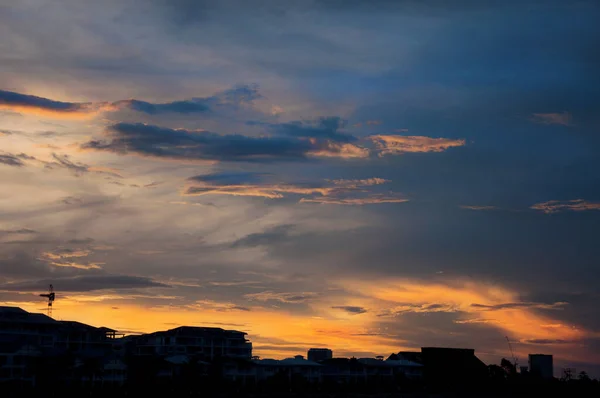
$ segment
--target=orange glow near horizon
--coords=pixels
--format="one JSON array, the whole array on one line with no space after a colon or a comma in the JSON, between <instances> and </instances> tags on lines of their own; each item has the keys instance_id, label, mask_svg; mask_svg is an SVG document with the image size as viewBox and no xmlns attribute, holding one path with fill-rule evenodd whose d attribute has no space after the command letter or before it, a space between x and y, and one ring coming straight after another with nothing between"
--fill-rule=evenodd
<instances>
[{"instance_id":1,"label":"orange glow near horizon","mask_svg":"<svg viewBox=\"0 0 600 398\"><path fill-rule=\"evenodd\" d=\"M399 341L397 337L389 337L384 333L365 333L381 326L382 321L394 319L401 326L403 312L423 313L430 312L456 312L457 324L484 324L480 327L495 328L517 341L544 339L576 341L586 337L585 331L539 314L525 304L521 307L492 309L472 305L497 306L507 303L518 303L513 293L500 287L471 282L441 283L426 283L410 280L398 280L389 282L345 281L339 283L346 290L360 293L349 297L322 298L309 301L310 312L302 314L282 310L250 305L248 311L238 309L231 303L222 303L205 300L188 305L145 305L134 302L155 296L127 297L116 294L95 295L74 294L57 302L54 314L56 319L68 319L128 332L149 332L173 328L181 325L218 327L246 331L253 340L256 355L281 358L306 352L295 352L296 348L308 348L312 346L326 346L337 352L368 352L374 355L384 355L404 349L410 349L414 343ZM43 312L42 303L24 301L6 304L19 306L31 312ZM365 313L353 314L335 309L333 304L365 308ZM563 357L574 359L574 353L564 352ZM167 301L176 297L156 296ZM516 347L519 355L526 355ZM387 311L398 315L385 315Z\"/></svg>"}]
</instances>

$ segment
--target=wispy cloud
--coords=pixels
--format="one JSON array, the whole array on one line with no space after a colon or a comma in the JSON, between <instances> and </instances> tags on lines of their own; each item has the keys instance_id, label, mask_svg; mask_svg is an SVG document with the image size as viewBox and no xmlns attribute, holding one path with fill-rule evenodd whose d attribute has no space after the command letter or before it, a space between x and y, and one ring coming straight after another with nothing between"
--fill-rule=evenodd
<instances>
[{"instance_id":1,"label":"wispy cloud","mask_svg":"<svg viewBox=\"0 0 600 398\"><path fill-rule=\"evenodd\" d=\"M462 205L461 208L469 210L479 211L492 210L496 210L497 208L496 206L484 205Z\"/></svg>"},{"instance_id":2,"label":"wispy cloud","mask_svg":"<svg viewBox=\"0 0 600 398\"><path fill-rule=\"evenodd\" d=\"M36 159L32 157L23 153L17 154L13 154L4 152L0 154L0 164L3 164L9 166L17 167L21 167L25 166L25 160L31 160Z\"/></svg>"},{"instance_id":3,"label":"wispy cloud","mask_svg":"<svg viewBox=\"0 0 600 398\"><path fill-rule=\"evenodd\" d=\"M573 343L573 341L560 339L531 339L527 340L522 340L521 343L540 345L558 345L569 344Z\"/></svg>"},{"instance_id":4,"label":"wispy cloud","mask_svg":"<svg viewBox=\"0 0 600 398\"><path fill-rule=\"evenodd\" d=\"M461 139L434 138L423 136L382 135L374 135L367 138L374 142L379 152L379 156L383 156L389 154L399 154L413 152L413 153L442 152L453 147L465 146L465 140Z\"/></svg>"},{"instance_id":5,"label":"wispy cloud","mask_svg":"<svg viewBox=\"0 0 600 398\"><path fill-rule=\"evenodd\" d=\"M571 125L572 119L572 115L568 112L564 112L560 113L534 113L532 116L532 121L536 123L552 125L560 125L567 126Z\"/></svg>"},{"instance_id":6,"label":"wispy cloud","mask_svg":"<svg viewBox=\"0 0 600 398\"><path fill-rule=\"evenodd\" d=\"M392 317L397 316L408 313L422 313L445 312L455 312L459 311L459 307L455 305L449 304L432 303L412 304L403 304L392 307L379 312L377 315L380 317Z\"/></svg>"},{"instance_id":7,"label":"wispy cloud","mask_svg":"<svg viewBox=\"0 0 600 398\"><path fill-rule=\"evenodd\" d=\"M140 288L161 287L169 287L169 285L155 281L146 277L126 275L83 275L85 276L67 277L57 277L52 279L48 279L33 281L28 281L0 284L0 290L25 292L30 291L43 291L50 284L54 284L55 288L65 292L83 292L99 290Z\"/></svg>"},{"instance_id":8,"label":"wispy cloud","mask_svg":"<svg viewBox=\"0 0 600 398\"><path fill-rule=\"evenodd\" d=\"M138 123L118 123L108 127L105 133L108 139L102 140L92 140L81 145L81 149L87 150L106 151L122 154L133 154L161 159L173 159L192 162L215 161L271 162L276 161L305 160L312 156L321 157L338 157L343 158L356 157L357 153L352 144L337 143L325 140L303 139L284 136L265 136L255 137L238 134L229 134L221 135L213 132L169 128Z\"/></svg>"},{"instance_id":9,"label":"wispy cloud","mask_svg":"<svg viewBox=\"0 0 600 398\"><path fill-rule=\"evenodd\" d=\"M537 203L530 207L532 209L544 212L544 213L549 214L558 212L563 211L579 211L596 210L600 210L600 202L589 202L583 199L576 199L565 201L553 200L545 202Z\"/></svg>"},{"instance_id":10,"label":"wispy cloud","mask_svg":"<svg viewBox=\"0 0 600 398\"><path fill-rule=\"evenodd\" d=\"M25 228L19 228L21 229L5 230L0 230L0 236L5 235L28 235L35 234L38 232L36 231L31 229Z\"/></svg>"},{"instance_id":11,"label":"wispy cloud","mask_svg":"<svg viewBox=\"0 0 600 398\"><path fill-rule=\"evenodd\" d=\"M300 303L311 300L315 299L318 297L317 293L311 292L292 293L290 292L281 292L265 291L263 292L247 294L243 296L249 300L264 301L262 302L271 301L277 301L285 303Z\"/></svg>"},{"instance_id":12,"label":"wispy cloud","mask_svg":"<svg viewBox=\"0 0 600 398\"><path fill-rule=\"evenodd\" d=\"M470 306L479 310L490 311L495 311L509 309L529 308L530 309L556 309L560 310L564 308L569 303L565 302L546 303L526 302L512 302L508 303L504 303L489 305L480 304L474 303Z\"/></svg>"},{"instance_id":13,"label":"wispy cloud","mask_svg":"<svg viewBox=\"0 0 600 398\"><path fill-rule=\"evenodd\" d=\"M189 178L187 184L182 193L185 196L218 195L247 196L262 197L272 199L283 198L289 195L298 195L305 196L299 200L303 202L312 202L338 204L397 203L408 200L403 198L383 195L374 195L362 198L351 198L346 196L355 192L364 192L365 188L386 183L388 180L376 178L349 180L342 179L326 181L328 183L287 183L267 182L271 175L252 173L220 173L216 174L202 175Z\"/></svg>"},{"instance_id":14,"label":"wispy cloud","mask_svg":"<svg viewBox=\"0 0 600 398\"><path fill-rule=\"evenodd\" d=\"M91 254L91 250L80 250L66 249L62 249L54 252L46 252L42 254L45 257L52 260L56 260L68 258L86 257Z\"/></svg>"},{"instance_id":15,"label":"wispy cloud","mask_svg":"<svg viewBox=\"0 0 600 398\"><path fill-rule=\"evenodd\" d=\"M237 305L233 303L227 302L221 302L210 300L199 300L192 304L186 307L197 310L211 310L220 312L242 311L247 312L252 310L248 307Z\"/></svg>"},{"instance_id":16,"label":"wispy cloud","mask_svg":"<svg viewBox=\"0 0 600 398\"><path fill-rule=\"evenodd\" d=\"M39 114L48 116L77 118L86 117L97 113L106 107L107 103L100 103L96 104L90 103L78 103L57 101L41 97L2 90L0 90L0 109L5 109L10 111Z\"/></svg>"},{"instance_id":17,"label":"wispy cloud","mask_svg":"<svg viewBox=\"0 0 600 398\"><path fill-rule=\"evenodd\" d=\"M87 270L98 269L102 269L102 265L105 263L95 263L93 262L85 263L73 261L51 261L50 264L57 267L73 268L78 269Z\"/></svg>"},{"instance_id":18,"label":"wispy cloud","mask_svg":"<svg viewBox=\"0 0 600 398\"><path fill-rule=\"evenodd\" d=\"M333 306L330 308L341 310L349 314L354 315L362 314L367 312L368 311L366 308L359 306Z\"/></svg>"},{"instance_id":19,"label":"wispy cloud","mask_svg":"<svg viewBox=\"0 0 600 398\"><path fill-rule=\"evenodd\" d=\"M0 109L4 109L17 112L36 114L46 116L66 118L83 118L96 116L100 113L122 110L129 110L152 115L172 113L181 114L195 114L218 110L225 106L234 107L250 103L256 99L261 98L256 85L241 85L215 94L209 97L201 97L162 103L155 103L134 99L121 100L113 102L71 102L59 101L31 95L8 91L0 90Z\"/></svg>"},{"instance_id":20,"label":"wispy cloud","mask_svg":"<svg viewBox=\"0 0 600 398\"><path fill-rule=\"evenodd\" d=\"M395 203L402 203L410 201L407 198L399 196L396 197L387 195L375 194L367 197L357 198L345 198L327 197L305 198L300 199L300 203L316 203L325 204L348 205L367 205L372 204Z\"/></svg>"}]
</instances>

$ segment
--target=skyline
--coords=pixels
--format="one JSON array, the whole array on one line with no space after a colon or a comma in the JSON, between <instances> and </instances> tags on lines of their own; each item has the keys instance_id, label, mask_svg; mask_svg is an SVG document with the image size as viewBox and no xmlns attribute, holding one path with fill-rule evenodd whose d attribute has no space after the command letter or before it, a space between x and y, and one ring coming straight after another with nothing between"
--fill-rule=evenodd
<instances>
[{"instance_id":1,"label":"skyline","mask_svg":"<svg viewBox=\"0 0 600 398\"><path fill-rule=\"evenodd\" d=\"M342 356L376 356L426 346L473 347L488 364L511 356L504 336L508 336L522 362L528 353L552 353L557 367L572 366L600 376L600 323L595 303L599 299L600 155L600 88L598 46L600 8L594 1L444 2L302 0L289 5L271 0L241 1L74 1L31 0L12 4L0 2L0 256L0 303L43 313L43 294L52 283L57 294L53 316L135 333L169 329L178 325L213 326L247 331L258 356L282 358L324 345Z\"/></svg>"}]
</instances>

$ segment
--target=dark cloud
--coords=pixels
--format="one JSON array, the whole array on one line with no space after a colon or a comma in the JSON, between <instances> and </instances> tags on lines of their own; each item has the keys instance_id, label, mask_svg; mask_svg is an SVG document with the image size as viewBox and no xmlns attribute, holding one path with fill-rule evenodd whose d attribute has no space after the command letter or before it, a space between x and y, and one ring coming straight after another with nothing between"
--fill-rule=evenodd
<instances>
[{"instance_id":1,"label":"dark cloud","mask_svg":"<svg viewBox=\"0 0 600 398\"><path fill-rule=\"evenodd\" d=\"M0 230L0 236L3 235L21 235L25 234L26 235L31 234L35 234L38 232L36 231L31 229L25 228L20 228L22 229L10 230Z\"/></svg>"},{"instance_id":2,"label":"dark cloud","mask_svg":"<svg viewBox=\"0 0 600 398\"><path fill-rule=\"evenodd\" d=\"M85 275L87 276L63 277L33 281L19 282L0 284L0 290L13 291L40 291L46 288L49 284L53 284L58 293L63 292L86 292L100 290L130 289L135 288L145 288L158 287L165 288L170 286L145 277L124 275Z\"/></svg>"},{"instance_id":3,"label":"dark cloud","mask_svg":"<svg viewBox=\"0 0 600 398\"><path fill-rule=\"evenodd\" d=\"M135 111L153 115L168 113L189 114L194 114L212 112L217 112L225 107L235 107L250 103L262 97L259 93L257 85L239 85L229 89L218 93L213 96L207 97L176 101L165 103L154 103L138 100L128 100L118 101L112 104L117 108L127 108Z\"/></svg>"},{"instance_id":4,"label":"dark cloud","mask_svg":"<svg viewBox=\"0 0 600 398\"><path fill-rule=\"evenodd\" d=\"M367 309L363 307L357 306L333 306L330 308L334 309L338 309L346 312L353 315L365 313L367 312Z\"/></svg>"},{"instance_id":5,"label":"dark cloud","mask_svg":"<svg viewBox=\"0 0 600 398\"><path fill-rule=\"evenodd\" d=\"M529 340L523 340L522 343L530 344L543 345L548 345L565 344L569 344L573 343L572 341L557 339L531 339Z\"/></svg>"},{"instance_id":6,"label":"dark cloud","mask_svg":"<svg viewBox=\"0 0 600 398\"><path fill-rule=\"evenodd\" d=\"M264 137L254 137L237 134L222 135L205 131L196 131L181 129L175 129L138 123L118 123L108 127L106 133L108 140L93 140L81 145L82 149L113 152L120 154L134 154L159 158L187 161L230 161L263 162L299 160L303 160L311 156L338 157L364 157L363 150L351 144L340 144L328 140L312 141L282 136Z\"/></svg>"},{"instance_id":7,"label":"dark cloud","mask_svg":"<svg viewBox=\"0 0 600 398\"><path fill-rule=\"evenodd\" d=\"M71 171L76 175L80 175L89 171L89 166L85 164L72 161L69 156L65 154L61 155L54 153L53 152L52 157L54 161L45 163L45 167L51 169L55 167L65 168Z\"/></svg>"},{"instance_id":8,"label":"dark cloud","mask_svg":"<svg viewBox=\"0 0 600 398\"><path fill-rule=\"evenodd\" d=\"M211 111L216 111L224 107L236 107L246 104L250 104L261 96L256 85L241 85L218 93L211 97L199 98L162 103L153 103L136 99L122 100L111 103L104 102L96 103L85 103L63 102L35 96L0 90L0 108L6 108L16 110L44 112L61 115L80 115L92 114L102 111L114 111L126 109L151 115L170 113L187 114L205 113Z\"/></svg>"},{"instance_id":9,"label":"dark cloud","mask_svg":"<svg viewBox=\"0 0 600 398\"><path fill-rule=\"evenodd\" d=\"M299 121L295 121L287 123L273 124L266 124L271 130L279 134L302 138L324 139L339 142L343 142L347 143L356 141L357 137L338 131L346 125L346 121L336 116L331 117L322 117L312 121L305 122Z\"/></svg>"},{"instance_id":10,"label":"dark cloud","mask_svg":"<svg viewBox=\"0 0 600 398\"><path fill-rule=\"evenodd\" d=\"M31 160L36 158L32 157L23 153L20 154L0 153L0 163L8 166L21 167L25 166L24 160Z\"/></svg>"},{"instance_id":11,"label":"dark cloud","mask_svg":"<svg viewBox=\"0 0 600 398\"><path fill-rule=\"evenodd\" d=\"M188 114L205 112L209 110L209 106L201 99L191 99L193 100L176 101L168 103L158 104L153 104L148 102L137 100L126 100L115 103L116 107L126 107L132 110L153 115L170 112Z\"/></svg>"},{"instance_id":12,"label":"dark cloud","mask_svg":"<svg viewBox=\"0 0 600 398\"><path fill-rule=\"evenodd\" d=\"M470 307L488 311L493 311L507 309L527 308L540 309L563 309L568 303L564 302L546 303L524 302L515 302L513 303L505 303L493 305L486 305L474 303Z\"/></svg>"},{"instance_id":13,"label":"dark cloud","mask_svg":"<svg viewBox=\"0 0 600 398\"><path fill-rule=\"evenodd\" d=\"M58 112L71 113L80 112L88 108L90 104L85 104L75 103L56 101L45 98L8 91L0 90L0 107L13 107L17 109L25 108L26 109L39 109Z\"/></svg>"},{"instance_id":14,"label":"dark cloud","mask_svg":"<svg viewBox=\"0 0 600 398\"><path fill-rule=\"evenodd\" d=\"M247 294L243 296L249 300L262 301L278 301L284 303L291 303L295 304L304 302L316 299L319 296L313 292L291 293L293 292L283 292L263 291L263 292Z\"/></svg>"}]
</instances>

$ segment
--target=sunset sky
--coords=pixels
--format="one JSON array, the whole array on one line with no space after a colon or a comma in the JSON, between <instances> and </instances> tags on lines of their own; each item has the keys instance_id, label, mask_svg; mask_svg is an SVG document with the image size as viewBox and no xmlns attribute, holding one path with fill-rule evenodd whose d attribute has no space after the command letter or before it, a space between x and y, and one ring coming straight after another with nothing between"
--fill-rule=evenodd
<instances>
[{"instance_id":1,"label":"sunset sky","mask_svg":"<svg viewBox=\"0 0 600 398\"><path fill-rule=\"evenodd\" d=\"M42 294L52 282L57 293L53 317L109 327L128 333L163 330L182 325L223 327L247 332L257 356L279 358L305 353L308 347L330 347L336 356L372 356L429 346L474 348L480 358L491 364L511 355L505 337L509 336L521 364L526 366L528 353L554 353L557 369L568 365L600 377L600 24L598 1L352 0L103 0L0 0L0 304L45 312Z\"/></svg>"}]
</instances>

